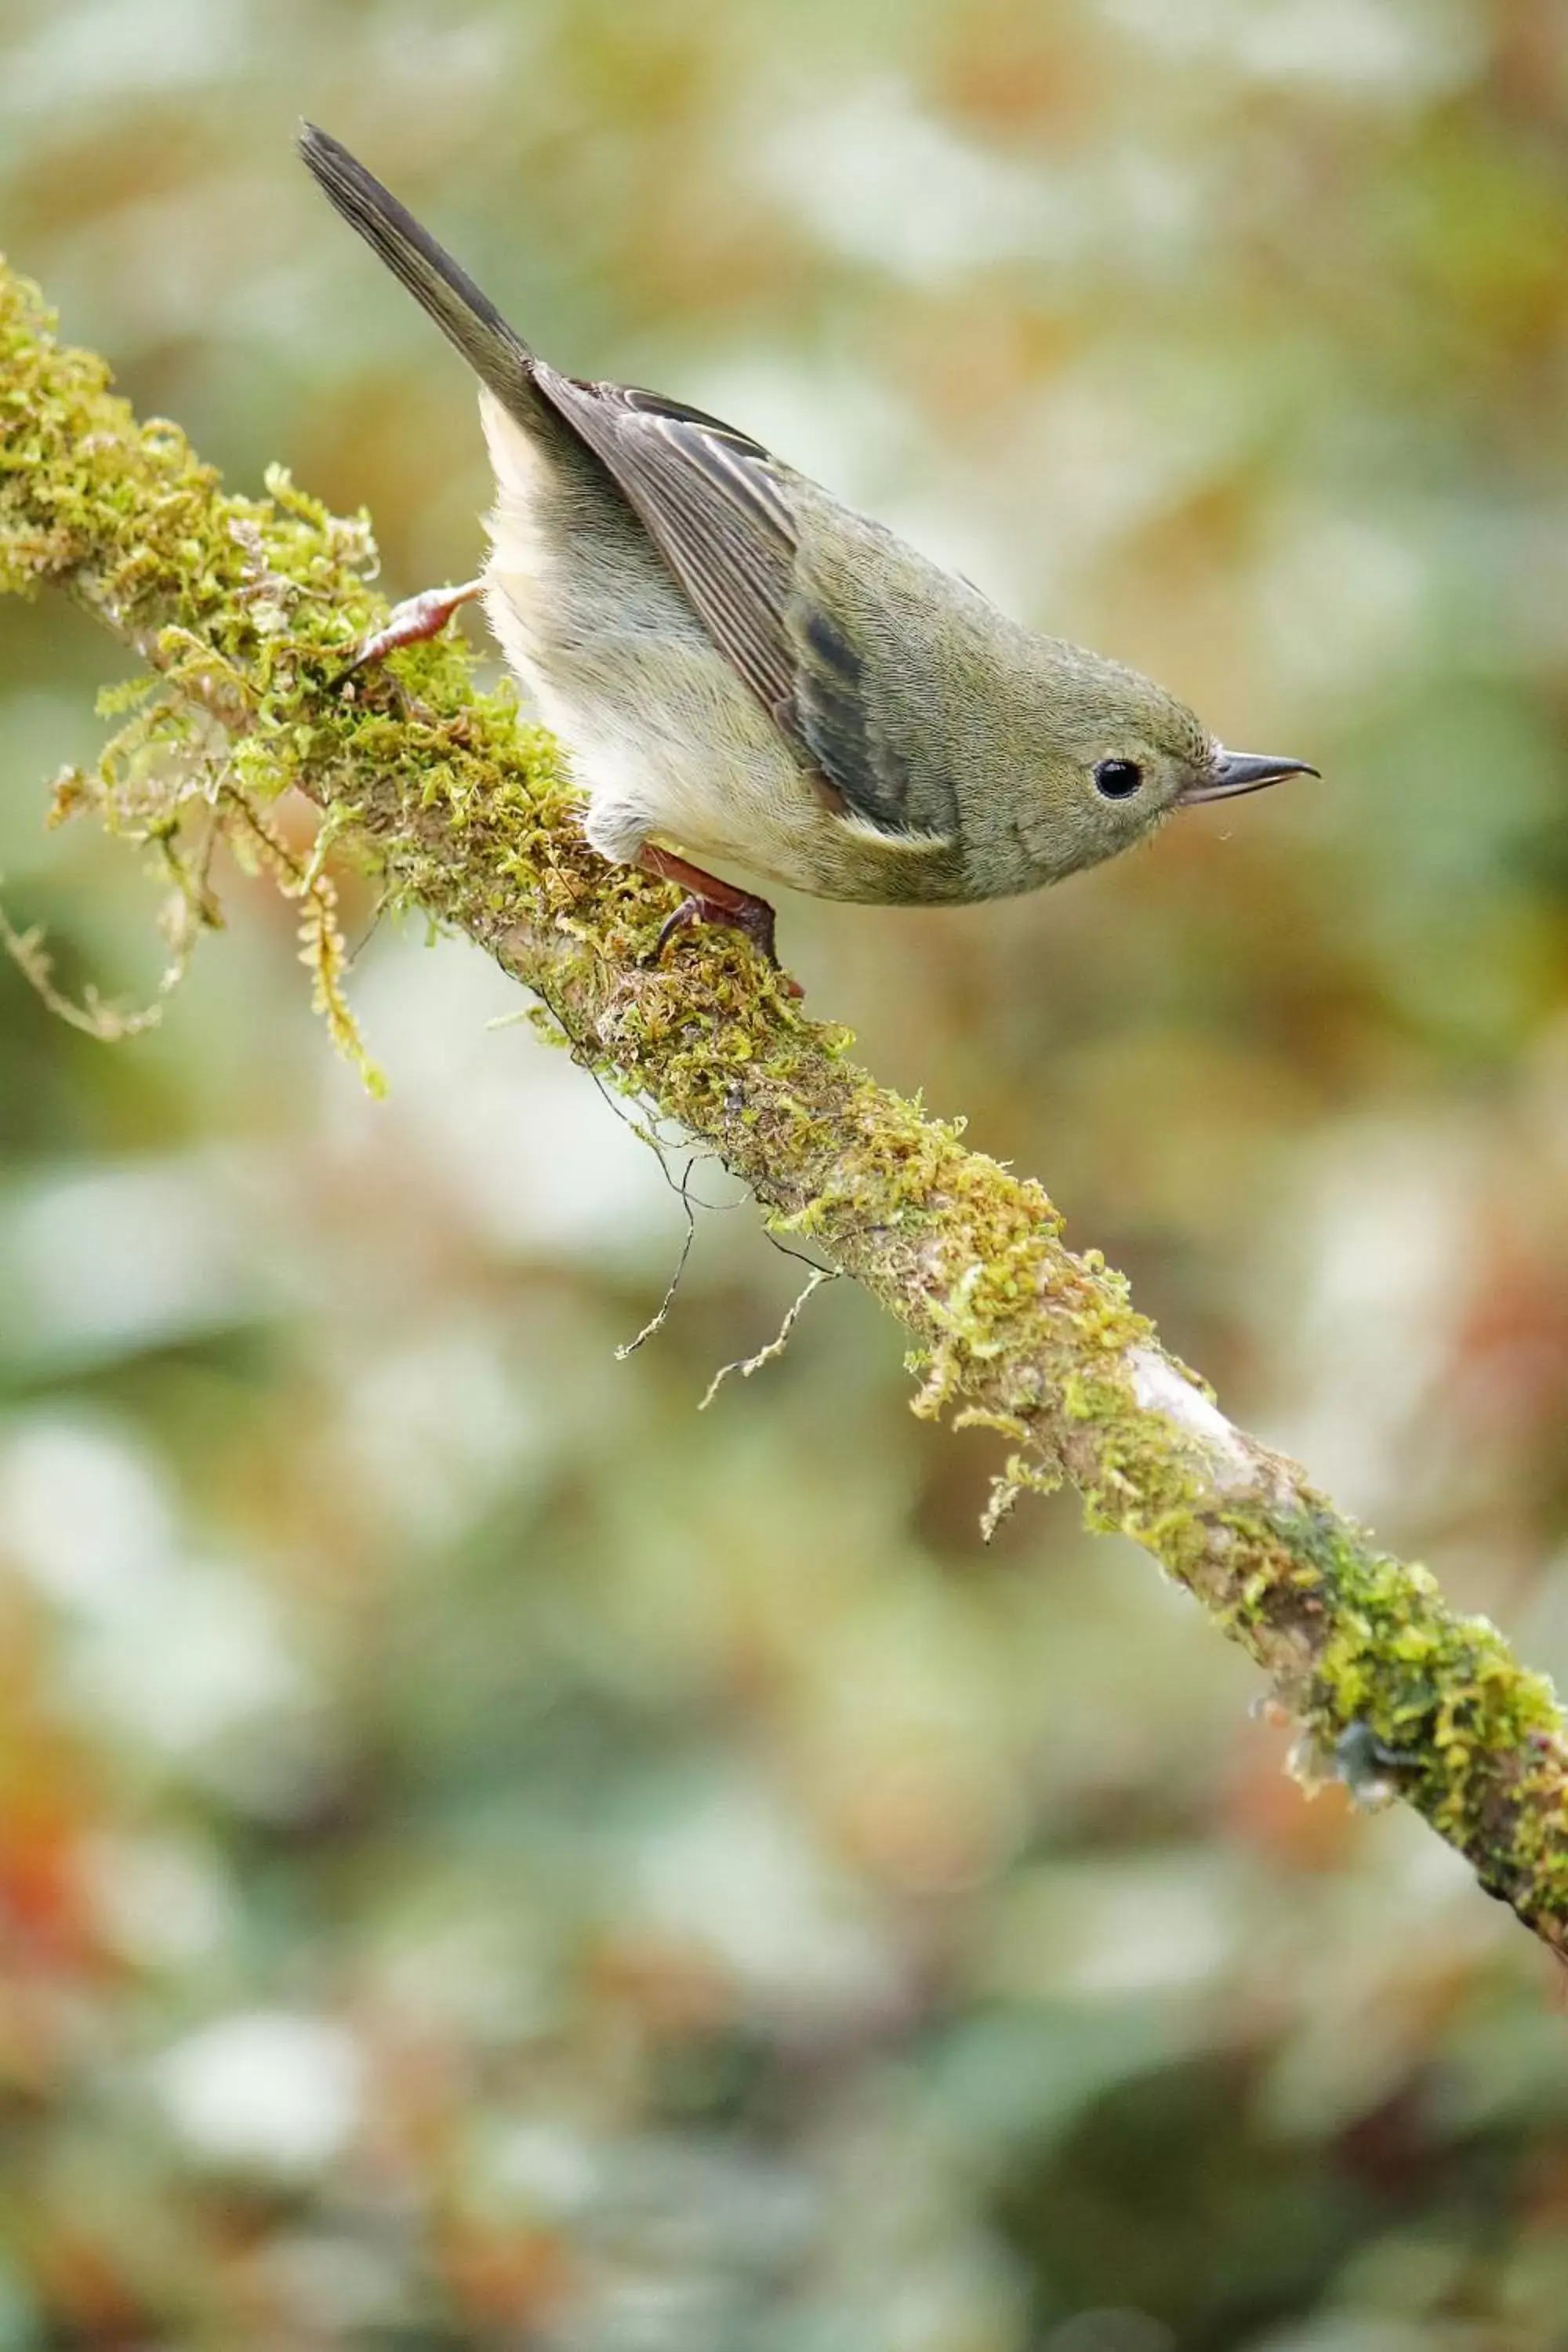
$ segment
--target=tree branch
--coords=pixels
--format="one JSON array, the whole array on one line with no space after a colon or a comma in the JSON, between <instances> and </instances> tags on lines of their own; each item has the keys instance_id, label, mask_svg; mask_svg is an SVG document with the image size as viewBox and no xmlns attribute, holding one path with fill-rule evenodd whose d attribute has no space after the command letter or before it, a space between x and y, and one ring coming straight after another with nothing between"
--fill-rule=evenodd
<instances>
[{"instance_id":1,"label":"tree branch","mask_svg":"<svg viewBox=\"0 0 1568 2352\"><path fill-rule=\"evenodd\" d=\"M646 961L673 895L588 851L546 738L520 721L509 696L476 692L460 645L423 646L356 690L333 686L348 648L385 610L363 577L374 558L367 523L338 520L274 472L263 502L228 495L170 424L138 425L96 357L58 345L36 292L0 264L0 590L59 586L148 663L156 681L92 774L57 786L57 814L85 804L150 848L169 881L175 964L217 915L205 876L220 835L300 902L305 953L341 1043L355 1051L324 854L330 840L371 866L396 899L473 937L550 1007L578 1059L700 1138L752 1190L773 1231L807 1236L827 1265L861 1282L914 1338L919 1412L996 1427L1015 1448L993 1509L1026 1487L1071 1481L1092 1528L1131 1536L1249 1653L1303 1725L1318 1770L1408 1801L1553 1949L1568 1956L1568 1747L1549 1682L1523 1668L1489 1622L1451 1613L1427 1571L1384 1556L1289 1463L1231 1425L1196 1379L1169 1356L1097 1251L1070 1252L1049 1199L853 1066L845 1034L806 1019L742 943L722 934L689 934L662 967ZM301 862L268 814L289 785L326 813L317 853Z\"/></svg>"}]
</instances>

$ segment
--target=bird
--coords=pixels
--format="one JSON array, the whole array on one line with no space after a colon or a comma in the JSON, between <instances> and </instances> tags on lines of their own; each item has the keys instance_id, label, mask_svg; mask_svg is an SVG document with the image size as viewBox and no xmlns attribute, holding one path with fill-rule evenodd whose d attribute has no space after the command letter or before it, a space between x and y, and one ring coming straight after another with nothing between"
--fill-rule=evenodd
<instances>
[{"instance_id":1,"label":"bird","mask_svg":"<svg viewBox=\"0 0 1568 2352\"><path fill-rule=\"evenodd\" d=\"M299 149L321 189L464 356L479 381L480 420L496 481L488 560L479 579L407 600L361 649L353 667L442 628L459 604L479 597L503 655L544 724L566 750L590 845L611 864L637 866L686 892L653 951L692 921L734 926L777 968L774 908L718 867L832 900L889 906L985 902L1060 881L1145 839L1173 812L1256 791L1293 774L1320 772L1304 761L1228 751L1182 701L1132 667L1016 622L979 592L717 416L647 390L565 375L535 352L433 236L338 140L303 122Z\"/></svg>"}]
</instances>

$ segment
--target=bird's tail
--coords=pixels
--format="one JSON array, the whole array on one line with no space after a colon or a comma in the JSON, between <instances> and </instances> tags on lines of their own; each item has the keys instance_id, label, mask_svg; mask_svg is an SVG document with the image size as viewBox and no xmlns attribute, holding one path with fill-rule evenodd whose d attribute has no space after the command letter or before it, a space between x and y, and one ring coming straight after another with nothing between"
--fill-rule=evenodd
<instances>
[{"instance_id":1,"label":"bird's tail","mask_svg":"<svg viewBox=\"0 0 1568 2352\"><path fill-rule=\"evenodd\" d=\"M479 289L414 217L340 142L310 123L301 123L299 143L302 159L338 212L355 228L462 353L479 378L520 422L535 425L554 415L533 384L533 354Z\"/></svg>"}]
</instances>

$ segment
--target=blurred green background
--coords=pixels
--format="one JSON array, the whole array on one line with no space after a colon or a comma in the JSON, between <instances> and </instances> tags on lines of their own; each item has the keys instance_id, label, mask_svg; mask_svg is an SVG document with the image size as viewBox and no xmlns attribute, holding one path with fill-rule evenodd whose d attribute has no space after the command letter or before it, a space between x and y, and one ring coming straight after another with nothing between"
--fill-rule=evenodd
<instances>
[{"instance_id":1,"label":"blurred green background","mask_svg":"<svg viewBox=\"0 0 1568 2352\"><path fill-rule=\"evenodd\" d=\"M1529 2352L1568 2343L1568 2031L1561 1975L1415 1820L1300 1792L1251 1670L1131 1548L1085 1538L1068 1499L1023 1507L988 1553L976 1530L995 1447L915 1423L897 1333L847 1288L815 1298L784 1360L696 1413L713 1368L769 1339L799 1280L717 1169L668 1327L618 1363L666 1286L685 1227L672 1184L580 1072L501 1017L518 999L475 951L385 925L353 893L353 996L393 1094L369 1103L311 1018L286 908L231 877L229 920L158 1034L110 1051L61 1026L0 963L0 2347L511 2347L580 2352ZM1046 1181L1226 1402L1560 1675L1568 1649L1568 16L1533 0L0 0L0 242L147 413L171 414L243 489L275 458L340 509L371 508L394 593L472 572L489 488L469 384L440 341L320 200L289 151L300 111L334 129L424 213L551 358L717 408L1037 621L1145 666L1232 740L1315 757L1326 779L1177 823L1149 851L1021 904L905 915L784 903L785 955L874 1066ZM152 890L123 847L42 825L48 774L102 739L93 696L124 664L54 597L0 611L0 866L11 920L46 923L71 982L144 995L160 968Z\"/></svg>"}]
</instances>

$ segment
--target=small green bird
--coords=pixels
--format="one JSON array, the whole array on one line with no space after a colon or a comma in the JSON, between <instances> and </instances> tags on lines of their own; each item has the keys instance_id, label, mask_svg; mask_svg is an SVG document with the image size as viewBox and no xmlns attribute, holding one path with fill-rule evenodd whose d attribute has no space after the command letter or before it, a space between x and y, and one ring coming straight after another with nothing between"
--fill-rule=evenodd
<instances>
[{"instance_id":1,"label":"small green bird","mask_svg":"<svg viewBox=\"0 0 1568 2352\"><path fill-rule=\"evenodd\" d=\"M773 911L765 900L707 870L712 862L828 898L873 903L963 903L1025 892L1099 863L1147 835L1174 809L1247 793L1310 768L1302 761L1226 751L1173 696L1129 667L1016 624L981 595L721 420L646 391L566 377L531 352L458 266L340 142L305 124L300 152L330 199L440 326L479 377L481 418L498 484L483 580L409 601L359 659L437 632L459 603L480 594L503 652L586 790L586 838L605 857L674 880L690 894L668 927L700 919L736 924L773 961Z\"/></svg>"}]
</instances>

